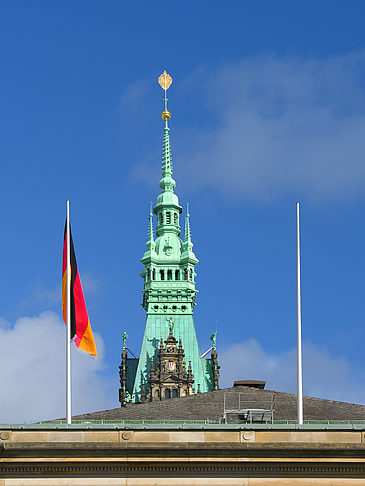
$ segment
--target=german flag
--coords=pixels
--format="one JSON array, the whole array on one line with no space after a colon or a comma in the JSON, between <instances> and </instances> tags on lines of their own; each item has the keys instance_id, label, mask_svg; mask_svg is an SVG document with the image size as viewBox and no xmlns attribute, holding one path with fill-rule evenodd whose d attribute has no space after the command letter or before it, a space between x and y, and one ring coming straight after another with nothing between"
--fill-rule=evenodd
<instances>
[{"instance_id":1,"label":"german flag","mask_svg":"<svg viewBox=\"0 0 365 486\"><path fill-rule=\"evenodd\" d=\"M83 351L97 357L97 353L94 339L87 311L80 278L77 266L76 259L72 237L71 228L70 229L70 254L71 276L71 287L70 291L71 301L71 339L74 339L76 346ZM62 279L62 305L64 322L67 324L67 220L66 222L64 236L63 256Z\"/></svg>"}]
</instances>

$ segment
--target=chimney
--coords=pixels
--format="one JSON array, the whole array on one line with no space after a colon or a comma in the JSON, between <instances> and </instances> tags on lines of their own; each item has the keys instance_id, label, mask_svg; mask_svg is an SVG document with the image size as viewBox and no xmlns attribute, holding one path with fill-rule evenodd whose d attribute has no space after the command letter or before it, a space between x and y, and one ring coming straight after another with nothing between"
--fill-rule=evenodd
<instances>
[{"instance_id":1,"label":"chimney","mask_svg":"<svg viewBox=\"0 0 365 486\"><path fill-rule=\"evenodd\" d=\"M234 381L233 386L234 387L243 386L250 387L258 389L264 389L266 384L266 381L252 380L241 380L239 381Z\"/></svg>"}]
</instances>

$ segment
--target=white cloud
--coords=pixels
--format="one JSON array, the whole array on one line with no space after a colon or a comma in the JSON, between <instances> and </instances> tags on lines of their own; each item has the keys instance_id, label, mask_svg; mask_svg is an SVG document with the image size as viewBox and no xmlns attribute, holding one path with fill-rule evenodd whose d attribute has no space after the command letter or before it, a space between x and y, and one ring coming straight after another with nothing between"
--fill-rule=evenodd
<instances>
[{"instance_id":1,"label":"white cloud","mask_svg":"<svg viewBox=\"0 0 365 486\"><path fill-rule=\"evenodd\" d=\"M2 390L0 404L0 423L22 423L26 421L63 417L65 413L65 326L60 317L52 312L44 312L38 316L19 318L13 326L0 318L0 334L2 366L0 368L0 389ZM267 388L296 393L296 353L294 349L278 354L266 352L254 338L231 346L220 352L221 376L221 387L232 386L233 381L239 379L263 379L267 381ZM357 403L365 403L365 393L361 384L364 380L354 381L354 371L344 357L333 357L326 349L307 342L304 345L304 393L308 395ZM73 414L112 408L118 406L116 391L118 386L116 381L101 374L104 367L103 361L104 345L100 336L95 335L99 358L95 360L78 352L73 348L72 356L73 388Z\"/></svg>"},{"instance_id":2,"label":"white cloud","mask_svg":"<svg viewBox=\"0 0 365 486\"><path fill-rule=\"evenodd\" d=\"M221 368L221 387L227 387L232 386L234 380L241 380L250 379L263 380L267 382L266 388L285 392L296 393L296 349L291 350L276 354L265 351L256 339L252 338L233 345L221 351L219 356ZM362 385L363 379L355 383L354 372L346 358L332 356L326 348L317 346L310 342L305 342L303 346L303 393L308 396L365 404L365 392Z\"/></svg>"},{"instance_id":3,"label":"white cloud","mask_svg":"<svg viewBox=\"0 0 365 486\"><path fill-rule=\"evenodd\" d=\"M0 404L0 423L16 422L20 423L37 419L57 418L65 416L65 326L60 317L52 312L44 312L38 316L32 317L23 317L17 320L14 326L0 326L1 359L0 378L1 399ZM99 374L103 369L104 344L100 336L95 335L99 358L95 360L78 352L73 345L72 354L73 414L109 408L117 406L115 383L112 388L109 380Z\"/></svg>"},{"instance_id":4,"label":"white cloud","mask_svg":"<svg viewBox=\"0 0 365 486\"><path fill-rule=\"evenodd\" d=\"M250 58L215 69L206 67L195 72L183 83L187 93L190 82L192 92L199 96L200 107L197 111L197 119L189 122L195 126L176 136L173 132L173 149L176 168L183 167L177 180L193 190L200 191L205 188L210 188L235 197L268 201L286 194L297 198L305 196L318 200L356 197L365 190L365 51L318 60L264 55ZM145 163L134 169L134 176L149 179L149 162L147 155ZM209 115L209 123L206 128L198 117L207 107Z\"/></svg>"}]
</instances>

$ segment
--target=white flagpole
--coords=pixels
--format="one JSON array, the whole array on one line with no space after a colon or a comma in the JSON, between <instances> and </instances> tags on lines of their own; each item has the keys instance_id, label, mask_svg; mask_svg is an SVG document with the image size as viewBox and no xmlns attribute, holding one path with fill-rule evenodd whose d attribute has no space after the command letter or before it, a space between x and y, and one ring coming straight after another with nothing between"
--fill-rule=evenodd
<instances>
[{"instance_id":1,"label":"white flagpole","mask_svg":"<svg viewBox=\"0 0 365 486\"><path fill-rule=\"evenodd\" d=\"M299 208L300 210L299 202L296 203L297 213L297 420L299 425L303 425L303 405L302 382L302 348L301 325L301 273L300 250L300 231Z\"/></svg>"},{"instance_id":2,"label":"white flagpole","mask_svg":"<svg viewBox=\"0 0 365 486\"><path fill-rule=\"evenodd\" d=\"M67 237L67 288L67 314L66 337L66 416L67 424L71 424L72 417L71 414L71 299L70 301L71 293L71 273L70 250L70 229L69 206L69 200L67 200L67 227L66 231Z\"/></svg>"}]
</instances>

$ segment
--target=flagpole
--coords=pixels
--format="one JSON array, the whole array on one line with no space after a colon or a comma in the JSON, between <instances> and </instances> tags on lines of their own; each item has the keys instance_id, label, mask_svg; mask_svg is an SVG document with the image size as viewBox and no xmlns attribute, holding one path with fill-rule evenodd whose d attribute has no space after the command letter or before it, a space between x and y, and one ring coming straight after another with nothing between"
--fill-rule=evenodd
<instances>
[{"instance_id":1,"label":"flagpole","mask_svg":"<svg viewBox=\"0 0 365 486\"><path fill-rule=\"evenodd\" d=\"M70 253L70 230L69 207L69 200L67 200L67 228L66 232L67 238L67 285L66 287L67 291L67 313L66 336L66 416L67 424L71 424L71 418L72 420L71 411L71 298L71 277L70 270L71 272Z\"/></svg>"},{"instance_id":2,"label":"flagpole","mask_svg":"<svg viewBox=\"0 0 365 486\"><path fill-rule=\"evenodd\" d=\"M303 425L303 405L302 382L302 348L301 325L301 273L300 250L300 216L299 211L300 207L299 202L296 203L297 215L297 421L299 425Z\"/></svg>"}]
</instances>

